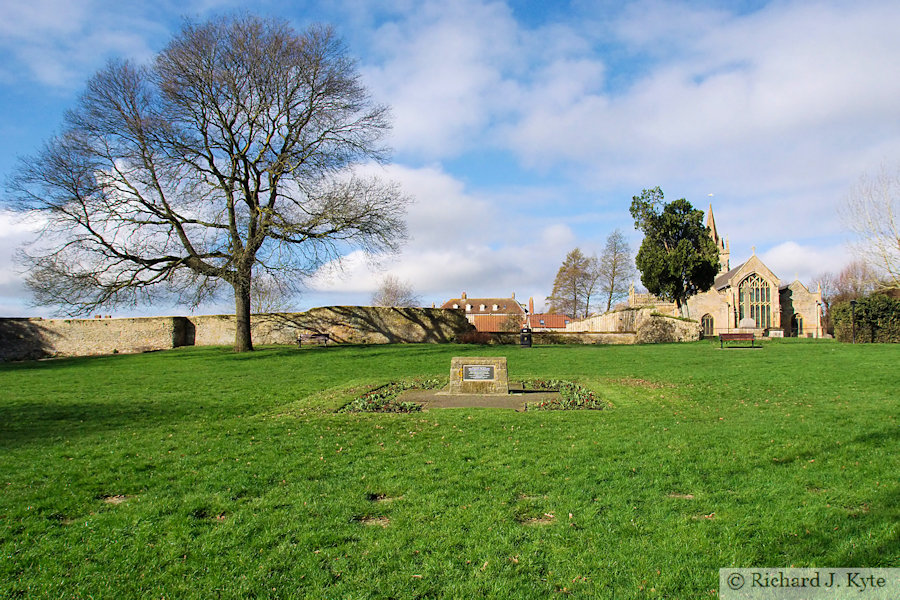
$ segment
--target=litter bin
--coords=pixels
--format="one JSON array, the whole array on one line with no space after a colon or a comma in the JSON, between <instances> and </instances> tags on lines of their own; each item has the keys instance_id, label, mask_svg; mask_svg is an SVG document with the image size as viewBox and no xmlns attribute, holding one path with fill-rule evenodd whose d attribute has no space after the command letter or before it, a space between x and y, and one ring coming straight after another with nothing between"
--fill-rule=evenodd
<instances>
[{"instance_id":1,"label":"litter bin","mask_svg":"<svg viewBox=\"0 0 900 600\"><path fill-rule=\"evenodd\" d=\"M528 348L532 347L533 341L532 333L532 329L528 327L521 328L520 337L520 344L522 348Z\"/></svg>"}]
</instances>

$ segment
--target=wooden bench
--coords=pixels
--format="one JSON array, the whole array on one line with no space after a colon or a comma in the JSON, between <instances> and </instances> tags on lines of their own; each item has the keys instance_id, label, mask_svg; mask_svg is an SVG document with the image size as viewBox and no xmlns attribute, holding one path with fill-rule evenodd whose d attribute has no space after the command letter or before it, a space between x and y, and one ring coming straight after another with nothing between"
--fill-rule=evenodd
<instances>
[{"instance_id":1,"label":"wooden bench","mask_svg":"<svg viewBox=\"0 0 900 600\"><path fill-rule=\"evenodd\" d=\"M330 336L326 333L313 333L309 334L300 334L297 339L298 347L303 347L304 342L308 345L327 346Z\"/></svg>"},{"instance_id":2,"label":"wooden bench","mask_svg":"<svg viewBox=\"0 0 900 600\"><path fill-rule=\"evenodd\" d=\"M750 346L751 348L755 347L755 337L753 333L742 332L738 333L725 333L719 334L720 348L724 348L724 342L741 341L750 341ZM739 346L729 346L732 347L741 347Z\"/></svg>"}]
</instances>

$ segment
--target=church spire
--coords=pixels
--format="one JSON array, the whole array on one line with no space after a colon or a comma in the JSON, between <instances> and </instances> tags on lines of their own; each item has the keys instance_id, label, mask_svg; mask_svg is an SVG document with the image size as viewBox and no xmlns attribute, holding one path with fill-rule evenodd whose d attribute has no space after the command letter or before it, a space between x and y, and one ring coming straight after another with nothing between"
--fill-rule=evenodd
<instances>
[{"instance_id":1,"label":"church spire","mask_svg":"<svg viewBox=\"0 0 900 600\"><path fill-rule=\"evenodd\" d=\"M717 246L719 245L720 241L716 228L712 207L711 203L710 203L707 215L707 220L706 225L710 230L711 236L714 242L716 242Z\"/></svg>"},{"instance_id":2,"label":"church spire","mask_svg":"<svg viewBox=\"0 0 900 600\"><path fill-rule=\"evenodd\" d=\"M717 231L711 203L710 203L707 215L706 225L710 231L710 235L718 250L719 258L719 272L723 273L729 270L730 266L730 244L726 244L726 241L720 237Z\"/></svg>"}]
</instances>

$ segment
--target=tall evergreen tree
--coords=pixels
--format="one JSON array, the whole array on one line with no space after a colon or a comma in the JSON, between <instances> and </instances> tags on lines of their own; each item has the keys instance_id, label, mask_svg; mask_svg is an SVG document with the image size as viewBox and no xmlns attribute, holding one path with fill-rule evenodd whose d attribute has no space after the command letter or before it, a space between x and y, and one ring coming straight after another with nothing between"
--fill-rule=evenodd
<instances>
[{"instance_id":1,"label":"tall evergreen tree","mask_svg":"<svg viewBox=\"0 0 900 600\"><path fill-rule=\"evenodd\" d=\"M635 228L643 231L645 236L636 258L636 265L641 274L641 281L649 292L675 302L680 311L689 297L709 289L713 284L718 271L718 250L710 235L710 229L703 224L703 212L694 208L687 200L681 199L665 204L662 189L656 187L642 192L641 196L634 196L630 210L635 222Z\"/></svg>"}]
</instances>

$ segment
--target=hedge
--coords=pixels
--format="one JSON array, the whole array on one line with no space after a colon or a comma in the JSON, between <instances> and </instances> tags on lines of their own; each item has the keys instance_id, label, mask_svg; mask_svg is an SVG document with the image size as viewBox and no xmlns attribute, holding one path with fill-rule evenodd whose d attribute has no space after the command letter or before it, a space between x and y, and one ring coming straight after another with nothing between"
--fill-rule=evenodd
<instances>
[{"instance_id":1,"label":"hedge","mask_svg":"<svg viewBox=\"0 0 900 600\"><path fill-rule=\"evenodd\" d=\"M850 342L853 338L853 329L855 321L855 342L860 343L900 343L900 299L896 299L880 294L876 294L857 300L855 310L851 310L850 302L841 302L831 307L831 311L836 339L843 342Z\"/></svg>"}]
</instances>

